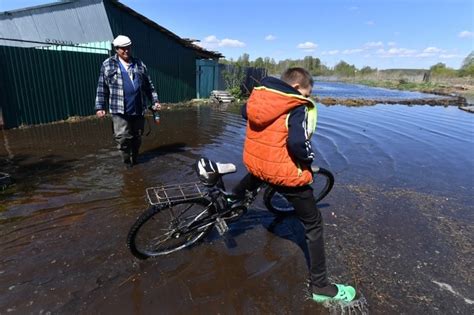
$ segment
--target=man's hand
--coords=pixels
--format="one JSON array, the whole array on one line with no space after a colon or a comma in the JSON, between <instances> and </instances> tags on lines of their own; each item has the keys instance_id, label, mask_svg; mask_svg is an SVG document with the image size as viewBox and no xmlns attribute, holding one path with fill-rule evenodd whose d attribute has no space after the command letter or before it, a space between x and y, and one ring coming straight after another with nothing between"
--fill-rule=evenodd
<instances>
[{"instance_id":1,"label":"man's hand","mask_svg":"<svg viewBox=\"0 0 474 315\"><path fill-rule=\"evenodd\" d=\"M153 105L152 110L154 111L161 110L161 104L158 102L157 102Z\"/></svg>"},{"instance_id":2,"label":"man's hand","mask_svg":"<svg viewBox=\"0 0 474 315\"><path fill-rule=\"evenodd\" d=\"M100 118L103 118L106 114L105 110L99 110L97 111L96 112L96 116Z\"/></svg>"}]
</instances>

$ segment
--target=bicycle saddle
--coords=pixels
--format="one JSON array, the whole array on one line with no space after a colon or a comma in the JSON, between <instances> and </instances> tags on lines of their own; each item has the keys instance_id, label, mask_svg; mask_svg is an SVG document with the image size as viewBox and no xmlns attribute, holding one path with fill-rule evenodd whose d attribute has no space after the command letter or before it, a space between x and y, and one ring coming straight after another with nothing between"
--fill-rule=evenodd
<instances>
[{"instance_id":1,"label":"bicycle saddle","mask_svg":"<svg viewBox=\"0 0 474 315\"><path fill-rule=\"evenodd\" d=\"M195 167L198 177L202 183L208 186L212 186L216 184L218 180L222 175L236 172L236 166L231 163L223 163L215 162L205 157L201 157L195 162Z\"/></svg>"}]
</instances>

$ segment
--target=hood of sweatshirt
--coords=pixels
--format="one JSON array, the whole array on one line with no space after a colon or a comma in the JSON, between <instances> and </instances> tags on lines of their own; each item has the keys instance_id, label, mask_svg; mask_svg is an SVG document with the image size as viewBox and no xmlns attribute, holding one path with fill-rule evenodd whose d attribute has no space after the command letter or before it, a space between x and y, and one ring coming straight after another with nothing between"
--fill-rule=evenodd
<instances>
[{"instance_id":1,"label":"hood of sweatshirt","mask_svg":"<svg viewBox=\"0 0 474 315\"><path fill-rule=\"evenodd\" d=\"M279 79L271 77L266 77L261 82L261 86L254 88L247 102L247 109L246 107L248 121L253 127L260 128L264 128L271 124L277 119L283 115L288 113L293 109L299 106L311 103L308 99L303 96L294 88Z\"/></svg>"}]
</instances>

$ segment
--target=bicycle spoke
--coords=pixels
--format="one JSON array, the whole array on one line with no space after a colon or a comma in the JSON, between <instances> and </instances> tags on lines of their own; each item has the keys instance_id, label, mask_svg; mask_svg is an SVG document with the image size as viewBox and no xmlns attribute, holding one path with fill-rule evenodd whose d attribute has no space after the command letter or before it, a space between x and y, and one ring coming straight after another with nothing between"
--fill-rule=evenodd
<instances>
[{"instance_id":1,"label":"bicycle spoke","mask_svg":"<svg viewBox=\"0 0 474 315\"><path fill-rule=\"evenodd\" d=\"M190 204L189 206L188 204L188 207L181 211L178 216L174 216L173 213L174 215L173 211L174 209L173 205L172 207L170 207L171 212L172 210L172 219L178 218L182 216L181 215L187 212L193 205L194 204ZM188 219L186 218L185 218L183 219Z\"/></svg>"},{"instance_id":2,"label":"bicycle spoke","mask_svg":"<svg viewBox=\"0 0 474 315\"><path fill-rule=\"evenodd\" d=\"M205 233L213 226L212 216L210 216L212 203L205 199L177 202L172 205L163 207L159 209L153 208L138 219L134 227L131 228L128 240L129 246L133 254L139 258L144 258L152 256L167 254L177 250L181 249L194 243L205 235Z\"/></svg>"}]
</instances>

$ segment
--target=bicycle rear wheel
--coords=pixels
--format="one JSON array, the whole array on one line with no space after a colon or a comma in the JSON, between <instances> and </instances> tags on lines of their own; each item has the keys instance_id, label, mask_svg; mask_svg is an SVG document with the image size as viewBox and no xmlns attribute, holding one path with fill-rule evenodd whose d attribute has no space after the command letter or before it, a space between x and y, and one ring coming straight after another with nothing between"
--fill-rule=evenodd
<instances>
[{"instance_id":1,"label":"bicycle rear wheel","mask_svg":"<svg viewBox=\"0 0 474 315\"><path fill-rule=\"evenodd\" d=\"M279 193L270 185L265 191L263 198L265 205L269 211L275 214L280 216L285 215L294 215L294 208L283 195ZM334 184L334 177L332 173L328 170L323 168L318 168L313 171L313 182L311 185L313 189L313 193L316 203L322 200L331 190Z\"/></svg>"},{"instance_id":2,"label":"bicycle rear wheel","mask_svg":"<svg viewBox=\"0 0 474 315\"><path fill-rule=\"evenodd\" d=\"M127 239L127 244L132 254L136 257L142 259L156 256L169 254L189 246L195 243L205 236L208 231L213 227L214 221L211 217L215 210L214 205L208 200L203 198L195 200L185 200L161 207L154 206L150 208L141 215L130 229Z\"/></svg>"}]
</instances>

